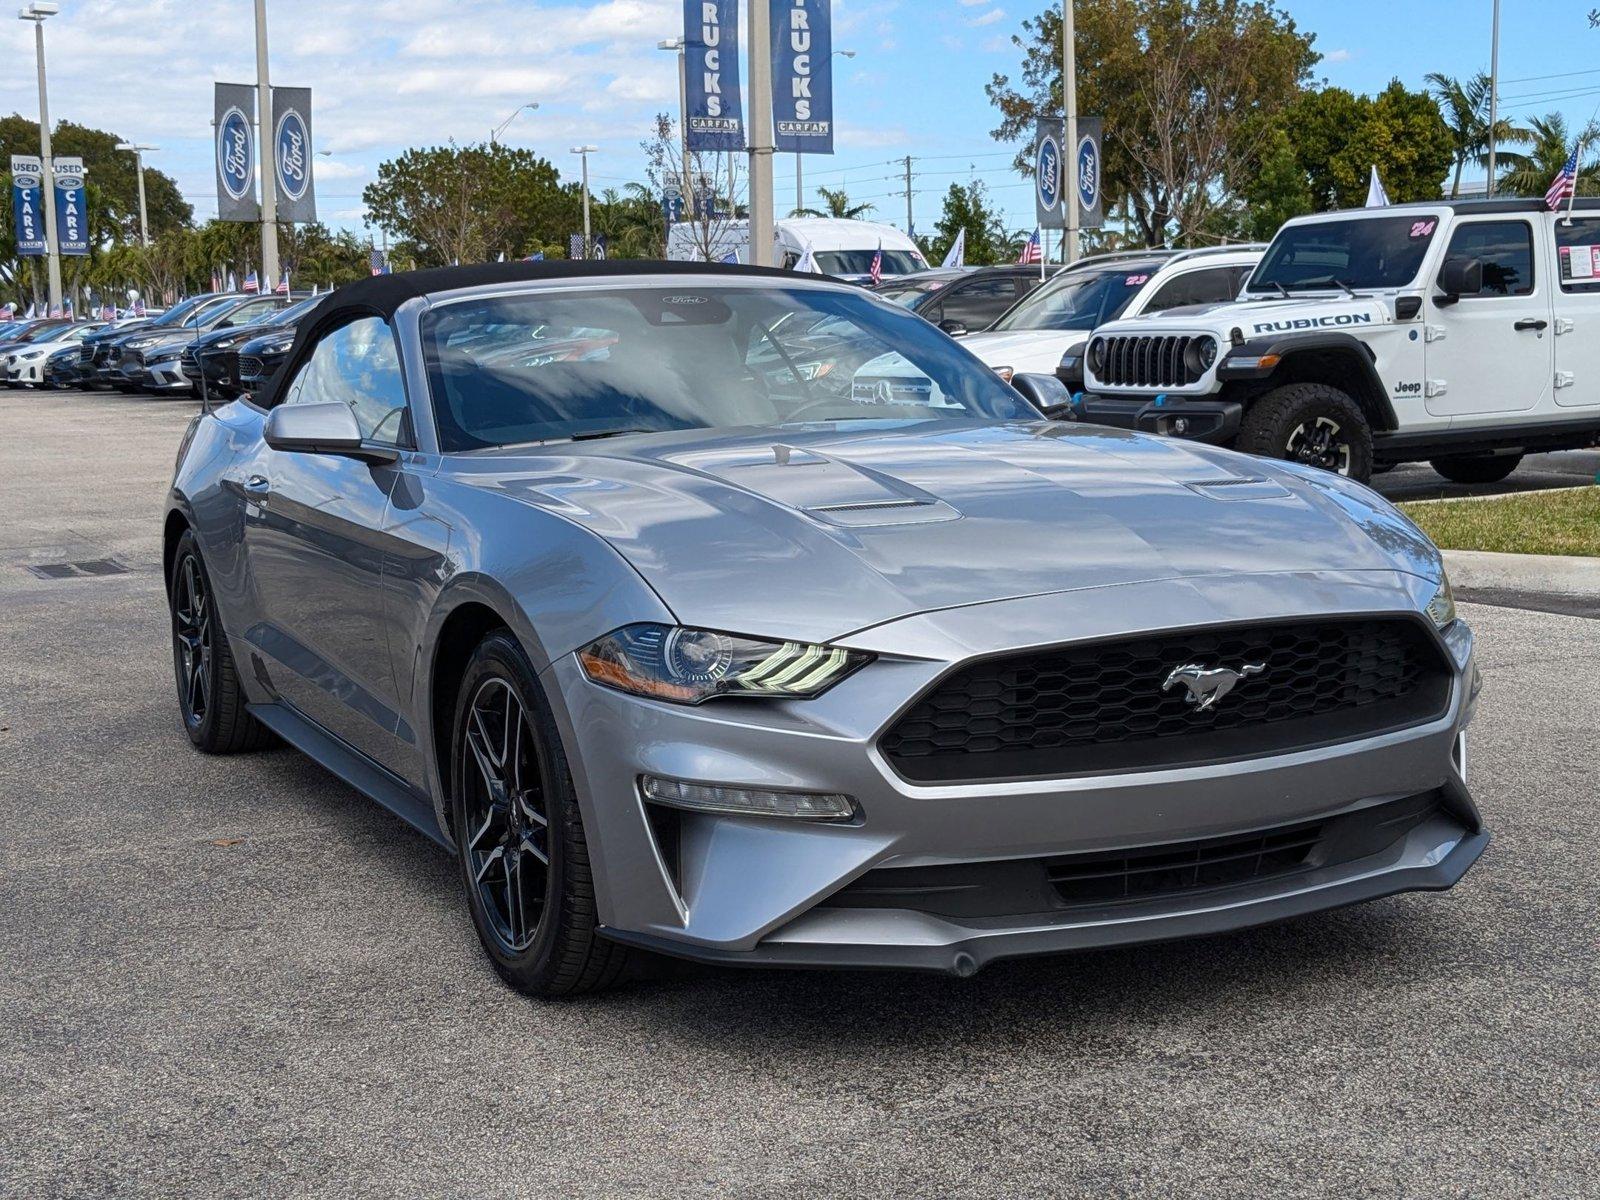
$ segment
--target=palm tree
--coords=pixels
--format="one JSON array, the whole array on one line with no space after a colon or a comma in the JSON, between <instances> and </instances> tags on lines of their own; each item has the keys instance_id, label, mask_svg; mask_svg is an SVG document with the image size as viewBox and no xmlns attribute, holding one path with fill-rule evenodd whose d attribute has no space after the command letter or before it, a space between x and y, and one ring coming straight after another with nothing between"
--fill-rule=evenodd
<instances>
[{"instance_id":1,"label":"palm tree","mask_svg":"<svg viewBox=\"0 0 1600 1200\"><path fill-rule=\"evenodd\" d=\"M851 204L845 188L833 189L822 187L817 190L824 203L823 209L809 207L795 210L795 215L809 217L826 217L855 220L863 218L874 210L875 206L869 203Z\"/></svg>"},{"instance_id":2,"label":"palm tree","mask_svg":"<svg viewBox=\"0 0 1600 1200\"><path fill-rule=\"evenodd\" d=\"M1541 196L1571 156L1575 143L1581 148L1593 147L1600 136L1600 125L1592 120L1575 140L1564 117L1557 111L1531 120L1528 131L1528 148L1526 152L1506 152L1500 156L1506 165L1497 182L1497 189L1507 195L1526 196ZM1580 155L1577 188L1579 195L1600 193L1600 157Z\"/></svg>"},{"instance_id":3,"label":"palm tree","mask_svg":"<svg viewBox=\"0 0 1600 1200\"><path fill-rule=\"evenodd\" d=\"M1481 72L1463 81L1434 71L1425 77L1426 84L1438 103L1454 140L1454 172L1450 195L1452 199L1458 197L1463 169L1470 162L1487 168L1489 138L1490 78ZM1495 129L1497 160L1504 155L1502 147L1526 144L1533 139L1530 131L1497 114Z\"/></svg>"}]
</instances>

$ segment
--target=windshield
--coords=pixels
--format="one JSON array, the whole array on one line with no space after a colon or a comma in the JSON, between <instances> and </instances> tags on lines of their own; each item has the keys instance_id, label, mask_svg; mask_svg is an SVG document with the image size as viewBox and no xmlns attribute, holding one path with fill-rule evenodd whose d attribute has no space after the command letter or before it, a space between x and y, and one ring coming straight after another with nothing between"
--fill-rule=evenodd
<instances>
[{"instance_id":1,"label":"windshield","mask_svg":"<svg viewBox=\"0 0 1600 1200\"><path fill-rule=\"evenodd\" d=\"M1156 262L1120 264L1113 270L1063 272L1016 304L991 327L988 332L1038 330L1090 330L1120 315L1159 266Z\"/></svg>"},{"instance_id":2,"label":"windshield","mask_svg":"<svg viewBox=\"0 0 1600 1200\"><path fill-rule=\"evenodd\" d=\"M280 310L274 310L262 315L271 319L274 324L293 324L302 319L315 309L331 293L325 293L304 299Z\"/></svg>"},{"instance_id":3,"label":"windshield","mask_svg":"<svg viewBox=\"0 0 1600 1200\"><path fill-rule=\"evenodd\" d=\"M1280 231L1246 287L1249 292L1310 290L1324 288L1400 288L1414 281L1440 220L1431 214L1402 216L1291 224Z\"/></svg>"},{"instance_id":4,"label":"windshield","mask_svg":"<svg viewBox=\"0 0 1600 1200\"><path fill-rule=\"evenodd\" d=\"M219 298L212 296L201 296L191 298L176 305L150 320L150 326L167 327L180 323L202 306L214 304Z\"/></svg>"},{"instance_id":5,"label":"windshield","mask_svg":"<svg viewBox=\"0 0 1600 1200\"><path fill-rule=\"evenodd\" d=\"M821 272L834 275L870 275L874 257L879 251L875 249L826 251L816 252L815 259ZM927 264L910 251L883 249L882 275L905 275L927 269Z\"/></svg>"},{"instance_id":6,"label":"windshield","mask_svg":"<svg viewBox=\"0 0 1600 1200\"><path fill-rule=\"evenodd\" d=\"M859 420L919 421L934 418L1035 419L1036 411L991 372L921 319L875 304L864 294L776 288L744 289L686 283L680 288L488 297L433 307L423 320L423 344L441 443L447 451L638 432Z\"/></svg>"},{"instance_id":7,"label":"windshield","mask_svg":"<svg viewBox=\"0 0 1600 1200\"><path fill-rule=\"evenodd\" d=\"M14 340L21 343L31 343L44 340L52 340L71 327L61 321L43 323L33 327L15 336Z\"/></svg>"}]
</instances>

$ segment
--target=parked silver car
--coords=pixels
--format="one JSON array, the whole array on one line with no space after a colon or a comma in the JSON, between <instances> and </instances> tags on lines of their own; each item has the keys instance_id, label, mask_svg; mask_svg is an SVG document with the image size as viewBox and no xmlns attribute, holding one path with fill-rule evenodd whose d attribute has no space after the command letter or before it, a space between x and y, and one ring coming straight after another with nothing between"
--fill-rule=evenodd
<instances>
[{"instance_id":1,"label":"parked silver car","mask_svg":"<svg viewBox=\"0 0 1600 1200\"><path fill-rule=\"evenodd\" d=\"M195 418L179 455L164 531L176 678L184 727L203 751L242 751L282 737L455 852L480 940L505 980L536 995L579 992L612 982L636 949L739 965L891 966L968 973L993 959L1236 929L1408 890L1449 888L1480 854L1488 838L1467 788L1465 734L1478 691L1471 630L1456 614L1438 552L1411 523L1363 486L1311 469L1128 432L1048 421L943 332L859 289L779 272L673 264L496 264L363 280L340 291L301 326L283 369L261 396ZM882 390L840 384L885 355L903 356L924 385ZM825 317L841 336L810 336Z\"/></svg>"}]
</instances>

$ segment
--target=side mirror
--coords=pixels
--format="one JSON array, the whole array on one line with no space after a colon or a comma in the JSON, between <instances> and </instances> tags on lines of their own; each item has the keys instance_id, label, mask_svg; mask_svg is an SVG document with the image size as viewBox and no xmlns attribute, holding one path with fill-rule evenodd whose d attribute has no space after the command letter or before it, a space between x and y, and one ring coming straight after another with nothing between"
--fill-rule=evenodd
<instances>
[{"instance_id":1,"label":"side mirror","mask_svg":"<svg viewBox=\"0 0 1600 1200\"><path fill-rule=\"evenodd\" d=\"M370 446L365 443L353 412L347 405L337 402L277 406L269 413L264 427L263 438L268 446L280 452L325 454L348 457L375 464L393 463L398 460L398 452L391 448Z\"/></svg>"},{"instance_id":2,"label":"side mirror","mask_svg":"<svg viewBox=\"0 0 1600 1200\"><path fill-rule=\"evenodd\" d=\"M939 321L939 327L945 332L953 337L963 336L969 333L969 329L965 322L954 318L947 318Z\"/></svg>"},{"instance_id":3,"label":"side mirror","mask_svg":"<svg viewBox=\"0 0 1600 1200\"><path fill-rule=\"evenodd\" d=\"M1445 296L1436 298L1435 303L1454 304L1464 296L1476 295L1482 290L1483 268L1481 260L1474 258L1450 258L1445 261L1439 273L1438 286Z\"/></svg>"},{"instance_id":4,"label":"side mirror","mask_svg":"<svg viewBox=\"0 0 1600 1200\"><path fill-rule=\"evenodd\" d=\"M1044 415L1053 419L1067 418L1071 419L1074 407L1072 393L1066 383L1053 375L1034 373L1019 373L1011 379L1012 386L1039 409Z\"/></svg>"}]
</instances>

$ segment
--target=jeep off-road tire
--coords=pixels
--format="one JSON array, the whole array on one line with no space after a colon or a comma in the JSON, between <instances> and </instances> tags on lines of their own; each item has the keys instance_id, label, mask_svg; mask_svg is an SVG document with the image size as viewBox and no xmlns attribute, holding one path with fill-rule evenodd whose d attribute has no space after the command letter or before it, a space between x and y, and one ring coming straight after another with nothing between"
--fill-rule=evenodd
<instances>
[{"instance_id":1,"label":"jeep off-road tire","mask_svg":"<svg viewBox=\"0 0 1600 1200\"><path fill-rule=\"evenodd\" d=\"M1293 383L1272 390L1251 403L1244 416L1235 447L1249 453L1317 466L1365 483L1370 479L1373 468L1372 428L1356 402L1347 393L1329 385L1317 383Z\"/></svg>"},{"instance_id":2,"label":"jeep off-road tire","mask_svg":"<svg viewBox=\"0 0 1600 1200\"><path fill-rule=\"evenodd\" d=\"M1500 482L1516 470L1524 457L1520 454L1510 455L1447 456L1430 460L1430 464L1437 473L1453 482L1465 484L1484 484Z\"/></svg>"}]
</instances>

